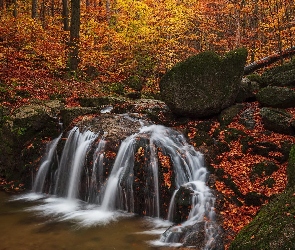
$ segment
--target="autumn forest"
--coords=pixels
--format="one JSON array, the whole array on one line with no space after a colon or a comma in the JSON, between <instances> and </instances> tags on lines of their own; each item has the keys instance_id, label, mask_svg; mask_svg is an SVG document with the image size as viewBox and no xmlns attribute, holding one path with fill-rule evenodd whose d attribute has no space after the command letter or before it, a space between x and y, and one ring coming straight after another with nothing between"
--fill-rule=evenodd
<instances>
[{"instance_id":1,"label":"autumn forest","mask_svg":"<svg viewBox=\"0 0 295 250\"><path fill-rule=\"evenodd\" d=\"M12 177L1 173L5 167L15 166L16 156L25 158L35 149L41 150L45 143L52 139L40 133L41 129L32 131L32 135L21 126L11 131L6 123L8 116L27 104L38 104L48 100L61 102L63 108L73 109L81 105L80 100L86 97L133 97L129 99L154 99L155 103L161 99L159 83L162 76L178 62L184 61L190 56L206 51L214 51L221 55L241 47L247 48L247 65L274 54L280 55L291 47L295 53L295 0L123 0L0 0L0 111L1 119L0 137L3 141L7 140L0 149L0 154L7 158L7 164L0 158L0 186L7 186L13 190L18 191L23 187L23 183L6 182L5 178ZM234 238L254 217L260 209L261 205L266 204L272 196L285 191L287 180L286 170L288 161L281 151L294 144L294 124L291 132L286 134L266 130L261 113L261 105L256 99L234 107L239 109L227 124L223 124L217 119L208 121L179 119L159 112L155 119L173 126L185 132L190 143L195 147L215 157L211 159L211 171L220 176L212 185L220 193L218 206L226 235L224 242L227 249ZM266 177L263 163L270 159L281 166L271 172L272 178ZM262 194L263 200L257 204L246 204L246 195L253 192ZM251 110L251 115L247 114L245 120L250 119L254 126L249 128L241 122L242 118L237 115L242 110ZM291 106L286 108L289 126L295 119L294 100ZM40 158L32 160L28 158L26 173L32 174L27 169L38 168ZM255 151L258 147L266 150L261 156ZM288 211L285 218L291 218L295 215ZM163 162L167 164L168 157L162 157ZM256 167L258 174L251 174ZM287 203L285 209L293 207ZM83 118L77 116L75 122ZM10 163L6 155L13 159ZM288 90L293 93L294 86ZM217 150L216 141L221 149ZM257 71L262 74L264 68ZM15 145L23 147L17 150ZM282 59L276 63L281 65ZM33 138L28 139L26 133ZM252 86L250 81L245 84ZM93 113L88 118L93 119Z\"/></svg>"},{"instance_id":2,"label":"autumn forest","mask_svg":"<svg viewBox=\"0 0 295 250\"><path fill-rule=\"evenodd\" d=\"M140 1L130 0L90 0L82 1L54 0L48 1L0 0L0 79L1 83L0 90L5 105L12 106L27 102L28 97L43 99L59 97L65 98L69 106L76 105L77 96L99 95L103 91L118 93L140 91L144 97L155 97L159 91L158 82L161 76L177 62L182 60L193 54L207 50L213 50L221 54L241 46L248 48L248 63L294 46L295 19L295 2L290 0L254 0L248 1L222 0L218 1L196 0L161 0L157 1L145 0Z\"/></svg>"}]
</instances>

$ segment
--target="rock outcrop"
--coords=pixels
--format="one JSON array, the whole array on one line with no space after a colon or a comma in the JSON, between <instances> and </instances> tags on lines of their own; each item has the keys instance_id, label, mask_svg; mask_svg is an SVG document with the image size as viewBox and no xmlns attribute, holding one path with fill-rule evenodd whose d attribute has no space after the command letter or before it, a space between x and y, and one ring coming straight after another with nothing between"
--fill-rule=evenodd
<instances>
[{"instance_id":1,"label":"rock outcrop","mask_svg":"<svg viewBox=\"0 0 295 250\"><path fill-rule=\"evenodd\" d=\"M164 75L160 82L160 87L162 99L175 114L180 116L205 117L218 114L222 110L228 107L234 103L239 91L241 79L243 74L243 70L247 56L247 51L244 49L238 49L227 53L224 57L220 57L213 52L204 52L189 58L185 61L177 64L169 71Z\"/></svg>"}]
</instances>

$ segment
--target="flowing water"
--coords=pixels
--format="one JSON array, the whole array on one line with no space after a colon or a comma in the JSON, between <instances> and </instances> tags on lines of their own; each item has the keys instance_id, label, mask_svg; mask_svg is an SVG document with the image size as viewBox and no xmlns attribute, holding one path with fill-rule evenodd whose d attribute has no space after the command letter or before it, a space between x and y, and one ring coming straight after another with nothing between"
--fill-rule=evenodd
<instances>
[{"instance_id":1,"label":"flowing water","mask_svg":"<svg viewBox=\"0 0 295 250\"><path fill-rule=\"evenodd\" d=\"M109 175L104 177L106 134L102 136L87 130L81 132L78 127L74 127L69 133L60 157L55 153L61 136L52 141L48 146L46 153L37 173L33 187L33 192L13 197L9 203L5 203L3 214L15 214L12 223L19 225L16 237L23 242L17 244L28 244L22 249L32 249L34 244L38 249L54 249L58 245L60 249L146 249L157 248L161 246L181 246L181 239L190 237L187 227L193 227L198 223L203 223L203 228L205 232L204 249L211 249L212 240L215 236L214 225L214 197L205 182L208 174L203 162L203 156L189 145L180 133L160 125L143 126L139 132L126 138L121 144ZM159 174L161 165L158 158L160 153L168 156L173 166L174 183L168 185L168 189L173 186L175 190L171 195L167 213L163 215L163 197ZM176 195L183 189L190 191L190 210L186 221L176 226L171 225L176 212ZM140 185L135 186L138 170L145 176ZM143 164L136 168L135 160L140 156L147 161ZM0 230L8 230L10 222L7 216ZM5 245L9 246L13 232L12 235L3 239ZM86 167L90 152L92 160L91 167ZM149 217L139 218L135 213L143 213ZM9 207L21 206L13 212L9 212ZM44 239L35 239L34 235L45 235ZM139 207L145 211L138 210Z\"/></svg>"},{"instance_id":2,"label":"flowing water","mask_svg":"<svg viewBox=\"0 0 295 250\"><path fill-rule=\"evenodd\" d=\"M137 250L151 250L160 248L149 245L149 241L154 240L158 237L150 232L155 229L155 224L148 218L143 218L135 216L122 215L120 219L113 217L113 221L106 225L89 223L89 220L97 215L94 210L80 210L80 215L83 220L80 220L81 224L76 220L69 219L64 218L64 214L74 212L79 213L75 204L69 204L56 198L51 199L31 194L27 194L19 196L12 196L0 191L0 249L15 250L58 250L62 249L71 250ZM20 198L26 198L26 201ZM32 201L28 202L29 198ZM149 234L145 233L147 230Z\"/></svg>"}]
</instances>

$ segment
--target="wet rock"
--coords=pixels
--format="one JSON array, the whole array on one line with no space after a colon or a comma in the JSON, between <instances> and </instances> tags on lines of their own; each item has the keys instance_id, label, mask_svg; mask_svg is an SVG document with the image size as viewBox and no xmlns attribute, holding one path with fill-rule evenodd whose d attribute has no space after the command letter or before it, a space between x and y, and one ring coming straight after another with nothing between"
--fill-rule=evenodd
<instances>
[{"instance_id":1,"label":"wet rock","mask_svg":"<svg viewBox=\"0 0 295 250\"><path fill-rule=\"evenodd\" d=\"M164 102L166 103L173 113L180 116L207 117L216 114L233 104L237 96L239 89L247 54L246 49L239 49L230 52L221 58L216 54L212 52L204 52L189 58L185 61L177 64L169 71L163 77L160 82L161 95Z\"/></svg>"},{"instance_id":2,"label":"wet rock","mask_svg":"<svg viewBox=\"0 0 295 250\"><path fill-rule=\"evenodd\" d=\"M256 124L254 117L255 111L253 109L249 108L245 109L240 115L240 120L239 120L241 124L242 124L248 129L254 129L254 128Z\"/></svg>"},{"instance_id":3,"label":"wet rock","mask_svg":"<svg viewBox=\"0 0 295 250\"><path fill-rule=\"evenodd\" d=\"M176 194L175 199L175 214L172 222L179 223L186 221L188 217L191 207L192 203L191 198L192 200L193 191L192 189L185 187L180 187Z\"/></svg>"}]
</instances>

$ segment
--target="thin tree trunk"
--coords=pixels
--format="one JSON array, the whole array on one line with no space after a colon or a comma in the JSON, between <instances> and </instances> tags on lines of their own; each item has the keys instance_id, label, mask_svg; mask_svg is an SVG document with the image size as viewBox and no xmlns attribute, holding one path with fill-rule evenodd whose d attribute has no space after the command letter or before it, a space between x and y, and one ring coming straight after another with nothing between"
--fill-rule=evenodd
<instances>
[{"instance_id":1,"label":"thin tree trunk","mask_svg":"<svg viewBox=\"0 0 295 250\"><path fill-rule=\"evenodd\" d=\"M68 31L70 30L69 25L69 15L68 0L62 0L62 15L63 19L64 31Z\"/></svg>"},{"instance_id":2,"label":"thin tree trunk","mask_svg":"<svg viewBox=\"0 0 295 250\"><path fill-rule=\"evenodd\" d=\"M72 73L73 72L77 71L79 62L79 43L80 23L80 0L72 0L71 3L71 19L70 32L69 53L69 69Z\"/></svg>"},{"instance_id":3,"label":"thin tree trunk","mask_svg":"<svg viewBox=\"0 0 295 250\"><path fill-rule=\"evenodd\" d=\"M51 6L50 10L51 12L51 16L54 17L54 12L55 8L54 4L54 0L51 0Z\"/></svg>"},{"instance_id":4,"label":"thin tree trunk","mask_svg":"<svg viewBox=\"0 0 295 250\"><path fill-rule=\"evenodd\" d=\"M40 12L40 21L41 19L43 29L45 29L46 25L46 17L45 13L46 11L45 0L42 0L42 2Z\"/></svg>"},{"instance_id":5,"label":"thin tree trunk","mask_svg":"<svg viewBox=\"0 0 295 250\"><path fill-rule=\"evenodd\" d=\"M37 16L37 4L38 6L37 0L32 0L32 16L31 14L32 18L36 18Z\"/></svg>"},{"instance_id":6,"label":"thin tree trunk","mask_svg":"<svg viewBox=\"0 0 295 250\"><path fill-rule=\"evenodd\" d=\"M5 4L5 0L0 0L0 9L3 10L4 10Z\"/></svg>"},{"instance_id":7,"label":"thin tree trunk","mask_svg":"<svg viewBox=\"0 0 295 250\"><path fill-rule=\"evenodd\" d=\"M13 11L13 15L16 19L18 12L17 8L18 10L18 5L17 0L14 0L13 2L14 6Z\"/></svg>"},{"instance_id":8,"label":"thin tree trunk","mask_svg":"<svg viewBox=\"0 0 295 250\"><path fill-rule=\"evenodd\" d=\"M110 0L106 0L106 16L108 25L110 25L110 18L111 8L110 10L111 7Z\"/></svg>"}]
</instances>

